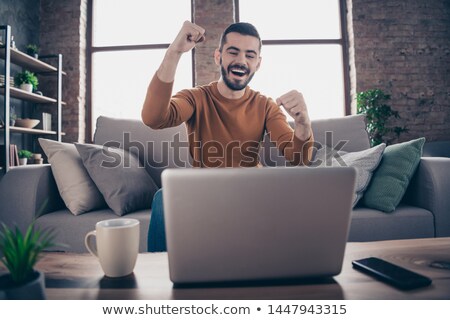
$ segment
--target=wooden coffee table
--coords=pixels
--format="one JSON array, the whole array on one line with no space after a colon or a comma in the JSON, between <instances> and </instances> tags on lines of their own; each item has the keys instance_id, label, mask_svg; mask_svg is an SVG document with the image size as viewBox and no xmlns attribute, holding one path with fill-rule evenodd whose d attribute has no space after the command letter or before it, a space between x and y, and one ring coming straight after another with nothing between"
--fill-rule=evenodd
<instances>
[{"instance_id":1,"label":"wooden coffee table","mask_svg":"<svg viewBox=\"0 0 450 320\"><path fill-rule=\"evenodd\" d=\"M174 288L169 278L168 260L166 253L150 253L140 254L133 274L127 277L114 279L104 277L98 261L92 256L88 254L56 253L46 253L36 268L46 273L46 291L48 299L194 299L269 299L389 299L450 299L450 270L431 267L432 261L450 261L450 238L423 239L386 241L360 243L348 243L342 273L335 277L321 281L272 282L204 287ZM433 282L431 286L410 291L402 291L375 280L368 276L352 268L350 261L371 256L379 257L432 278Z\"/></svg>"}]
</instances>

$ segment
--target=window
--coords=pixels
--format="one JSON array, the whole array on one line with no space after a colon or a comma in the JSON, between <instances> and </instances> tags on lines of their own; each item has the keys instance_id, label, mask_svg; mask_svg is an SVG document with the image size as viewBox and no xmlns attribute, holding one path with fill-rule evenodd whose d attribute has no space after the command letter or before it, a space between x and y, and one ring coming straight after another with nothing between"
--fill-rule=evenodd
<instances>
[{"instance_id":1,"label":"window","mask_svg":"<svg viewBox=\"0 0 450 320\"><path fill-rule=\"evenodd\" d=\"M159 66L167 48L176 36L183 22L191 19L191 0L150 1L146 0L91 0L92 24L91 67L91 114L93 122L101 115L113 117L139 119L148 84ZM192 74L192 58L188 55L183 55L178 67L176 79L174 85L174 92L193 85Z\"/></svg>"},{"instance_id":2,"label":"window","mask_svg":"<svg viewBox=\"0 0 450 320\"><path fill-rule=\"evenodd\" d=\"M269 1L247 0L236 0L237 14L237 21L251 22L257 28L263 41L261 68L256 74L251 84L252 88L274 98L294 89L303 92L311 119L317 119L343 116L349 112L346 108L349 104L345 82L349 72L344 68L346 64L345 43L342 33L343 15L340 0L285 0Z\"/></svg>"}]
</instances>

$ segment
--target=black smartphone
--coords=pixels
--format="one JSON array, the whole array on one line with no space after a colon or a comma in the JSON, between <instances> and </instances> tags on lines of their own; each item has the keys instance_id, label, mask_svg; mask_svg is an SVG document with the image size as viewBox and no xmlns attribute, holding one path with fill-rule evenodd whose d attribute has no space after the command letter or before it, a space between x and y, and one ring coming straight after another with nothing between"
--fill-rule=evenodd
<instances>
[{"instance_id":1,"label":"black smartphone","mask_svg":"<svg viewBox=\"0 0 450 320\"><path fill-rule=\"evenodd\" d=\"M387 283L400 289L407 290L428 286L432 283L432 280L424 276L401 267L381 259L374 257L364 259L351 261L354 268L373 276L378 279Z\"/></svg>"}]
</instances>

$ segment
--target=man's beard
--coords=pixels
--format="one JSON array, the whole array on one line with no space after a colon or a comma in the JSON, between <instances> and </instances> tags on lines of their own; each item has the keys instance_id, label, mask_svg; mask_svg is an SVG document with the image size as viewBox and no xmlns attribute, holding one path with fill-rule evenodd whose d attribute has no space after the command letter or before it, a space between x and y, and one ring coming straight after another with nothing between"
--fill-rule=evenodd
<instances>
[{"instance_id":1,"label":"man's beard","mask_svg":"<svg viewBox=\"0 0 450 320\"><path fill-rule=\"evenodd\" d=\"M234 91L239 91L245 88L252 79L254 75L254 73L249 75L246 81L237 83L232 81L228 76L228 75L231 71L229 70L233 67L236 67L236 65L230 65L228 68L228 73L223 66L222 61L221 59L220 63L221 67L221 76L228 88ZM246 70L248 72L249 72L247 68Z\"/></svg>"}]
</instances>

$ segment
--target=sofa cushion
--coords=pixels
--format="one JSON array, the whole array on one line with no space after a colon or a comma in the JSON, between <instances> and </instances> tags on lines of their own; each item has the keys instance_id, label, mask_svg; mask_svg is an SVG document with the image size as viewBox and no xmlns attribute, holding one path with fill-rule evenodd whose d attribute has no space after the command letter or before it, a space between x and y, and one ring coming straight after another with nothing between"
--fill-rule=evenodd
<instances>
[{"instance_id":1,"label":"sofa cushion","mask_svg":"<svg viewBox=\"0 0 450 320\"><path fill-rule=\"evenodd\" d=\"M81 158L74 145L69 143L64 143L48 139L38 138L39 142L47 157L60 194L66 206L72 214L77 215L93 210L101 208L106 206L104 199L83 165Z\"/></svg>"},{"instance_id":2,"label":"sofa cushion","mask_svg":"<svg viewBox=\"0 0 450 320\"><path fill-rule=\"evenodd\" d=\"M397 209L391 214L384 213L380 211L364 207L358 207L353 210L351 216L351 222L348 241L375 241L401 239L434 237L434 218L432 213L425 209L413 206L399 205Z\"/></svg>"},{"instance_id":3,"label":"sofa cushion","mask_svg":"<svg viewBox=\"0 0 450 320\"><path fill-rule=\"evenodd\" d=\"M119 216L141 209L150 209L153 196L158 188L139 161L138 157L122 149L85 144L75 144L86 169L105 199L109 207Z\"/></svg>"},{"instance_id":4,"label":"sofa cushion","mask_svg":"<svg viewBox=\"0 0 450 320\"><path fill-rule=\"evenodd\" d=\"M385 144L381 144L372 148L356 152L352 152L338 151L327 146L325 146L318 150L311 166L350 166L355 168L357 172L355 188L355 193L353 199L353 207L360 200L370 181L373 172L379 164L386 146Z\"/></svg>"},{"instance_id":5,"label":"sofa cushion","mask_svg":"<svg viewBox=\"0 0 450 320\"><path fill-rule=\"evenodd\" d=\"M72 215L67 209L54 211L38 218L36 221L36 227L39 228L55 230L55 237L54 241L59 244L65 244L65 246L57 246L51 250L71 252L88 253L84 243L85 235L89 232L95 229L96 223L103 220L114 219L118 218L111 209L106 208L100 210L92 211L87 214L76 216ZM139 252L147 252L147 237L150 219L151 215L149 210L145 209L127 214L127 218L133 218L140 221L140 239Z\"/></svg>"},{"instance_id":6,"label":"sofa cushion","mask_svg":"<svg viewBox=\"0 0 450 320\"><path fill-rule=\"evenodd\" d=\"M192 161L190 157L186 127L184 123L177 127L162 129L164 130L154 130L148 127L139 120L125 119L117 119L108 117L100 116L97 120L94 138L94 144L110 146L123 149L137 155L140 161L158 186L161 187L161 173L165 168L191 167Z\"/></svg>"},{"instance_id":7,"label":"sofa cushion","mask_svg":"<svg viewBox=\"0 0 450 320\"><path fill-rule=\"evenodd\" d=\"M367 190L364 195L363 201L364 205L370 208L381 210L385 212L392 212L397 207L404 195L411 179L420 161L425 138L420 138L415 140L388 146L385 151L381 162L378 168L375 172L371 182Z\"/></svg>"}]
</instances>

